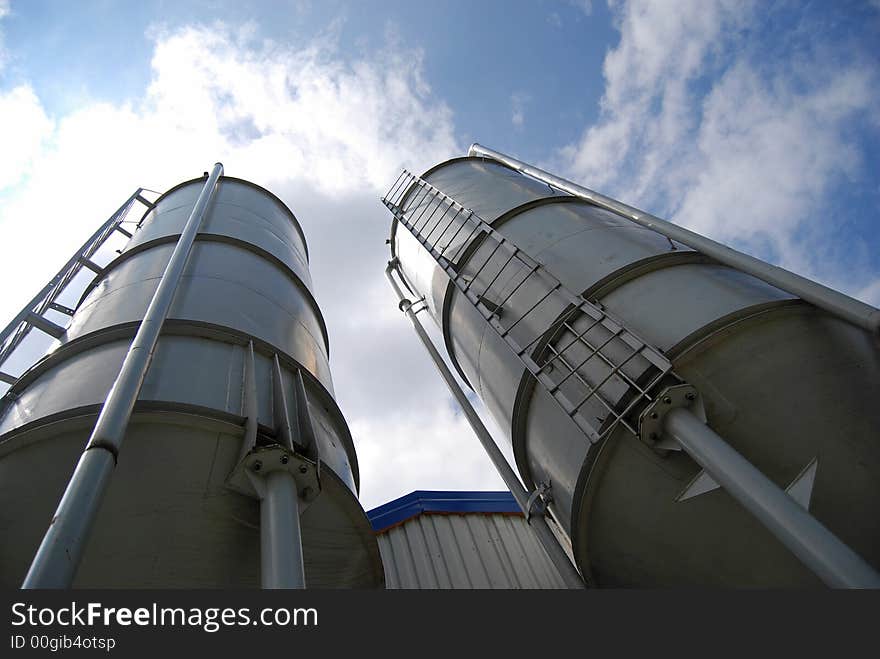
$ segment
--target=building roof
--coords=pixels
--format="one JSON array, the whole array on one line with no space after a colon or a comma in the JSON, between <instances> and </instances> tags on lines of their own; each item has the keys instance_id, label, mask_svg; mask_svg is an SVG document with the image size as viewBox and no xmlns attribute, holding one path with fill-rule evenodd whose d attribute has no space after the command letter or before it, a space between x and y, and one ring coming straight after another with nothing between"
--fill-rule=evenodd
<instances>
[{"instance_id":1,"label":"building roof","mask_svg":"<svg viewBox=\"0 0 880 659\"><path fill-rule=\"evenodd\" d=\"M374 531L379 533L422 514L450 514L473 513L521 514L520 509L510 491L429 491L417 490L366 512Z\"/></svg>"}]
</instances>

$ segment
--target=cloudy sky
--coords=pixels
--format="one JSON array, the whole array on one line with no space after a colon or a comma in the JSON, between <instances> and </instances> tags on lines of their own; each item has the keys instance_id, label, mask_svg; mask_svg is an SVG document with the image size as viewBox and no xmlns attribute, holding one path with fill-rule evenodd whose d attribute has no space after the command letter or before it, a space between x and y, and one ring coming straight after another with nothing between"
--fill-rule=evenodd
<instances>
[{"instance_id":1,"label":"cloudy sky","mask_svg":"<svg viewBox=\"0 0 880 659\"><path fill-rule=\"evenodd\" d=\"M876 304L880 303L880 57L880 1L758 2L719 0L609 1L591 0L295 1L145 0L140 2L0 0L0 282L0 326L5 324L96 227L139 185L161 191L224 161L227 174L252 180L279 195L301 220L309 242L316 295L327 319L337 397L353 432L361 468L361 501L368 509L415 489L501 489L501 484L429 363L383 278L390 218L378 199L403 166L418 171L465 151L473 140L509 153Z\"/></svg>"}]
</instances>

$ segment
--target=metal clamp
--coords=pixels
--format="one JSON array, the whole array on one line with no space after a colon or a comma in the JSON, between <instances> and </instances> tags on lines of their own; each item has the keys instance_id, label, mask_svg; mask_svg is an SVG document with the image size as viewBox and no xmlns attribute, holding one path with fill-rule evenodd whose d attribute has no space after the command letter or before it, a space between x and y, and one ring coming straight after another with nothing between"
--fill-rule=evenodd
<instances>
[{"instance_id":1,"label":"metal clamp","mask_svg":"<svg viewBox=\"0 0 880 659\"><path fill-rule=\"evenodd\" d=\"M664 435L663 426L665 417L671 410L679 408L687 409L702 421L707 421L701 396L695 387L685 383L668 387L660 392L654 401L644 409L639 418L639 436L641 440L653 449L663 451L682 450L681 445L675 440Z\"/></svg>"},{"instance_id":2,"label":"metal clamp","mask_svg":"<svg viewBox=\"0 0 880 659\"><path fill-rule=\"evenodd\" d=\"M297 486L300 513L317 498L321 491L320 474L320 460L313 461L278 444L273 445L256 447L246 454L229 476L226 484L230 489L254 498L262 498L264 494L264 484L265 476L274 471L287 471L293 476Z\"/></svg>"},{"instance_id":3,"label":"metal clamp","mask_svg":"<svg viewBox=\"0 0 880 659\"><path fill-rule=\"evenodd\" d=\"M543 482L540 482L535 489L529 496L527 501L525 515L527 523L529 522L533 512L543 516L546 511L548 506L553 500L551 489L551 485Z\"/></svg>"}]
</instances>

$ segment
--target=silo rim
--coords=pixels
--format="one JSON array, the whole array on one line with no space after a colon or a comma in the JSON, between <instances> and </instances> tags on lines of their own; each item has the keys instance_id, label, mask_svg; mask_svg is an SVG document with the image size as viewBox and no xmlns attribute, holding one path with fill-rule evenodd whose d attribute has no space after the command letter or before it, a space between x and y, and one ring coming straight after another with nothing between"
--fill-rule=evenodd
<instances>
[{"instance_id":1,"label":"silo rim","mask_svg":"<svg viewBox=\"0 0 880 659\"><path fill-rule=\"evenodd\" d=\"M278 203L288 214L293 222L293 224L303 243L307 263L310 259L308 244L303 230L298 220L287 204L276 195L264 187L245 179L225 175L220 178L221 181L226 180L244 184L265 193ZM154 206L158 205L164 198L177 190L193 183L203 181L205 177L201 176L178 183L164 192L153 202ZM143 217L152 212L153 208L148 208L145 212Z\"/></svg>"},{"instance_id":2,"label":"silo rim","mask_svg":"<svg viewBox=\"0 0 880 659\"><path fill-rule=\"evenodd\" d=\"M468 161L487 161L499 166L521 174L518 170L506 164L493 159L482 156L474 156L467 155L463 156L458 156L444 161L433 166L424 172L420 177L421 179L426 180L427 177L445 166L459 162Z\"/></svg>"}]
</instances>

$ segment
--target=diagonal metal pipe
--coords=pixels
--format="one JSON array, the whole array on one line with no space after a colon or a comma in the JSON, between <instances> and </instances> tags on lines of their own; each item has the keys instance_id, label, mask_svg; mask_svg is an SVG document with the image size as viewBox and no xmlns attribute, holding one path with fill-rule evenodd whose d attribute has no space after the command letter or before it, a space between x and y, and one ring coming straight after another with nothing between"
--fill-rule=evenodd
<instances>
[{"instance_id":1,"label":"diagonal metal pipe","mask_svg":"<svg viewBox=\"0 0 880 659\"><path fill-rule=\"evenodd\" d=\"M412 323L417 335L453 396L456 400L488 456L529 522L531 528L568 588L585 588L584 581L559 543L543 514L538 512L530 513L532 502L529 495L477 414L464 392L455 380L454 376L433 344L430 338L412 308L412 303L404 294L392 275L397 266L396 258L388 263L385 273L400 302L400 307Z\"/></svg>"},{"instance_id":2,"label":"diagonal metal pipe","mask_svg":"<svg viewBox=\"0 0 880 659\"><path fill-rule=\"evenodd\" d=\"M776 287L793 294L826 311L877 336L880 332L880 310L844 294L784 269L738 251L696 233L570 181L554 175L539 168L474 142L469 149L468 155L494 160L553 187L612 212L637 224L690 247L725 265L738 269Z\"/></svg>"},{"instance_id":3,"label":"diagonal metal pipe","mask_svg":"<svg viewBox=\"0 0 880 659\"><path fill-rule=\"evenodd\" d=\"M765 527L825 583L833 588L880 588L880 574L783 490L769 479L703 422L688 410L675 408L666 415L665 431L679 442L689 455L701 466L736 500L759 520Z\"/></svg>"},{"instance_id":4,"label":"diagonal metal pipe","mask_svg":"<svg viewBox=\"0 0 880 659\"><path fill-rule=\"evenodd\" d=\"M108 394L85 449L76 467L22 585L24 589L47 588L69 588L74 578L93 525L112 475L131 415L151 362L161 329L165 321L203 219L223 172L223 165L217 162L206 181L189 217L124 359L121 369Z\"/></svg>"}]
</instances>

